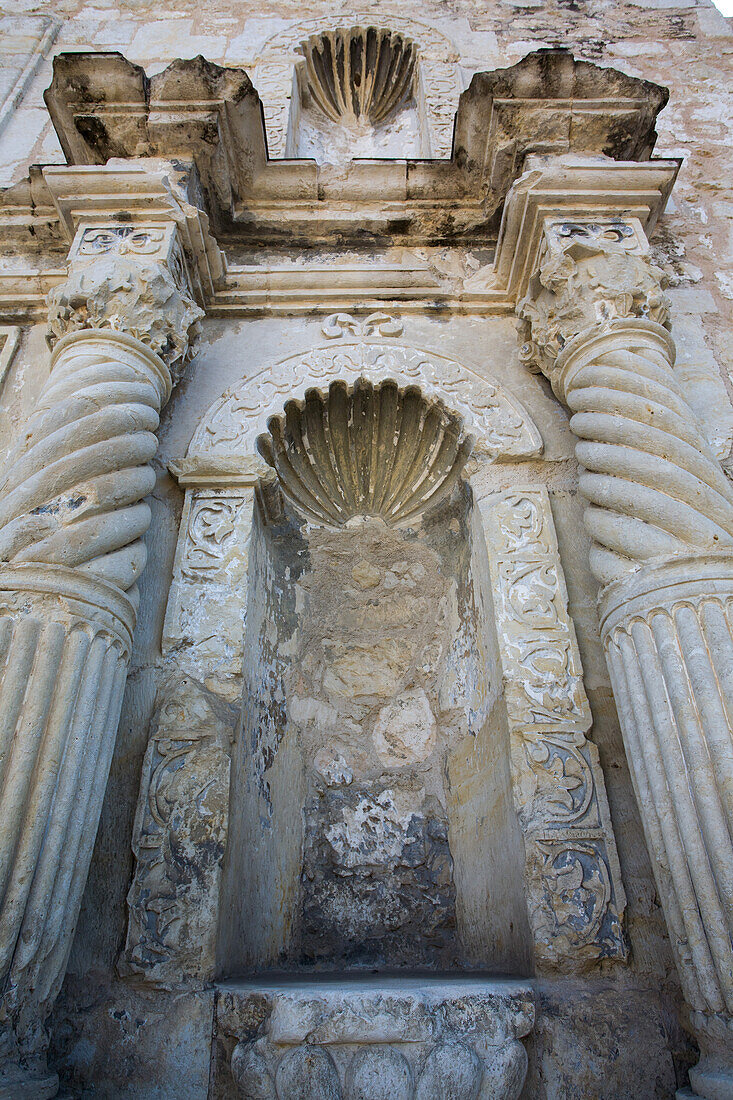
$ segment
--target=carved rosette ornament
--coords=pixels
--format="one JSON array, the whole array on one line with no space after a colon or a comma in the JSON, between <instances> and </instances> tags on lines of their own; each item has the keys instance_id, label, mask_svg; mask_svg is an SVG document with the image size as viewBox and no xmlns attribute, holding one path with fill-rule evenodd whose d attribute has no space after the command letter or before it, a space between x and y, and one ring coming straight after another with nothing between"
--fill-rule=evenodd
<instances>
[{"instance_id":1,"label":"carved rosette ornament","mask_svg":"<svg viewBox=\"0 0 733 1100\"><path fill-rule=\"evenodd\" d=\"M49 304L53 347L51 370L23 436L8 459L0 489L0 817L0 1056L0 1096L54 1096L58 1080L44 1070L44 1021L63 979L91 856L116 735L138 602L136 581L146 562L144 535L151 521L146 499L156 480L150 463L156 451L159 414L188 355L193 327L202 313L187 291L184 268L172 226L81 228L71 253L68 281L52 293Z\"/></svg>"},{"instance_id":2,"label":"carved rosette ornament","mask_svg":"<svg viewBox=\"0 0 733 1100\"><path fill-rule=\"evenodd\" d=\"M685 995L703 1057L689 1075L696 1094L708 1100L733 1098L733 531L733 492L674 374L675 345L666 328L668 313L661 272L627 242L643 239L640 226L630 221L633 234L615 240L577 230L560 239L555 226L546 230L544 260L518 310L525 328L524 358L549 378L556 394L569 407L580 468L579 488L586 500L585 526L593 539L590 567L600 583L601 630L634 785Z\"/></svg>"}]
</instances>

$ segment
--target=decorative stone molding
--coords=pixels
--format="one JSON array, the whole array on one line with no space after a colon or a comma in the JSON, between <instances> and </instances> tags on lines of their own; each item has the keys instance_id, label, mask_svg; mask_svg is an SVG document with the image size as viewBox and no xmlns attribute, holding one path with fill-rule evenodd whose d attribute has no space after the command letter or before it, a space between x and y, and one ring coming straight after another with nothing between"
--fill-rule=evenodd
<instances>
[{"instance_id":1,"label":"decorative stone molding","mask_svg":"<svg viewBox=\"0 0 733 1100\"><path fill-rule=\"evenodd\" d=\"M707 1100L725 1100L733 1095L733 921L733 771L731 763L733 701L728 685L733 645L728 609L733 602L733 492L674 376L674 341L653 316L667 320L658 272L635 247L639 231L612 244L588 226L581 252L546 233L546 260L518 309L530 327L534 360L551 380L556 393L572 410L570 425L577 438L576 453L582 468L578 488L589 503L583 520L593 540L590 567L601 583L600 607L603 642L645 833L683 987L703 1057L689 1075L697 1095Z\"/></svg>"},{"instance_id":2,"label":"decorative stone molding","mask_svg":"<svg viewBox=\"0 0 733 1100\"><path fill-rule=\"evenodd\" d=\"M235 715L194 680L180 679L169 685L163 693L144 760L133 839L136 868L128 895L129 917L126 945L118 967L120 973L156 987L171 988L183 983L207 983L214 978L221 867L228 828L230 748Z\"/></svg>"},{"instance_id":3,"label":"decorative stone molding","mask_svg":"<svg viewBox=\"0 0 733 1100\"><path fill-rule=\"evenodd\" d=\"M187 455L186 470L214 462L241 467L242 460L252 463L258 437L266 430L269 417L280 412L285 399L303 401L308 389L326 389L332 381L342 379L351 385L360 377L376 384L391 378L399 387L417 386L425 397L438 398L463 418L465 430L476 438L474 453L485 458L527 457L541 453L542 440L525 409L499 383L437 353L395 343L375 342L373 338L388 331L388 317L378 323L367 317L361 341L352 342L345 338L352 322L339 317L326 322L326 328L335 331L330 345L288 358L260 372L228 392L208 410L194 434ZM260 461L253 469L266 472L266 465ZM343 339L334 334L339 328L343 333Z\"/></svg>"},{"instance_id":4,"label":"decorative stone molding","mask_svg":"<svg viewBox=\"0 0 733 1100\"><path fill-rule=\"evenodd\" d=\"M597 748L585 737L592 724L574 628L567 609L567 596L547 490L536 488L496 493L478 501L486 539L509 727L515 804L525 836L527 893L536 962L541 969L568 973L579 972L603 958L625 959L627 951L622 926L625 897Z\"/></svg>"},{"instance_id":5,"label":"decorative stone molding","mask_svg":"<svg viewBox=\"0 0 733 1100\"><path fill-rule=\"evenodd\" d=\"M217 999L217 1056L214 1062L212 1097L225 1099L235 1087L236 1096L286 1100L296 1096L316 1096L321 1100L358 1100L362 1097L388 1096L398 1100L445 1100L450 1097L474 1097L478 1100L518 1100L527 1073L527 1054L520 1039L531 1032L534 1022L534 1005L529 987L520 983L465 978L452 980L378 977L365 982L346 982L325 978L315 982L302 981L291 985L228 983L219 987Z\"/></svg>"},{"instance_id":6,"label":"decorative stone molding","mask_svg":"<svg viewBox=\"0 0 733 1100\"><path fill-rule=\"evenodd\" d=\"M0 975L2 990L0 1049L9 1060L0 1071L0 1081L12 1081L16 1096L26 1089L51 1087L43 1070L44 1021L60 988L82 897L114 745L135 622L136 582L147 557L142 537L150 524L150 510L144 499L156 482L150 463L157 446L158 414L170 395L173 381L170 367L152 348L161 350L173 370L184 362L193 325L201 312L186 292L172 227L126 230L112 226L80 229L72 253L68 285L54 293L50 310L55 339L50 373L19 443L9 456L0 492L0 581L4 662L0 678L0 768L0 816L3 826L0 854Z\"/></svg>"},{"instance_id":7,"label":"decorative stone molding","mask_svg":"<svg viewBox=\"0 0 733 1100\"><path fill-rule=\"evenodd\" d=\"M0 33L4 46L4 67L3 94L0 100L0 134L4 131L55 41L61 26L61 20L54 16L19 14L11 15L0 15Z\"/></svg>"}]
</instances>

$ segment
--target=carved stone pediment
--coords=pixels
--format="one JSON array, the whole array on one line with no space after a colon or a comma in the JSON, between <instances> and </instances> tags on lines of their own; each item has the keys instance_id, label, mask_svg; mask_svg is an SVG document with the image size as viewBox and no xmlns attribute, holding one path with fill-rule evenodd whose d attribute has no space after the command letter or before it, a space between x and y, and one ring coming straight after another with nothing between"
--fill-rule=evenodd
<instances>
[{"instance_id":1,"label":"carved stone pediment","mask_svg":"<svg viewBox=\"0 0 733 1100\"><path fill-rule=\"evenodd\" d=\"M284 231L344 237L370 232L440 241L460 235L495 236L508 190L523 170L526 156L532 152L604 154L617 160L647 160L655 141L654 120L668 98L662 87L575 59L565 50L539 50L509 69L477 74L458 102L452 156L442 160L354 160L338 168L306 159L268 160L262 105L258 94L244 69L223 68L201 58L176 62L152 78L118 53L59 54L54 61L54 80L45 98L69 164L101 164L114 157L194 158L212 222L244 237L281 237Z\"/></svg>"}]
</instances>

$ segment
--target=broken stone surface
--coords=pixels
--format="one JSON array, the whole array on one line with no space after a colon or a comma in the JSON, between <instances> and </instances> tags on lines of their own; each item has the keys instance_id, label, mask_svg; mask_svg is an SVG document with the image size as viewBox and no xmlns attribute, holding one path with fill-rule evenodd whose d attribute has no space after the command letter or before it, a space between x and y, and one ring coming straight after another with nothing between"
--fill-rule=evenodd
<instances>
[{"instance_id":1,"label":"broken stone surface","mask_svg":"<svg viewBox=\"0 0 733 1100\"><path fill-rule=\"evenodd\" d=\"M342 978L328 981L280 983L229 983L219 987L217 1006L219 1036L215 1059L214 1097L227 1097L233 1075L241 1097L269 1097L274 1083L277 1100L288 1100L291 1096L336 1098L342 1100L386 1100L390 1097L418 1100L495 1098L499 1100L518 1100L526 1076L527 1058L521 1039L530 1033L534 1022L534 1006L529 987L516 983L467 978L448 979L382 978L362 980Z\"/></svg>"}]
</instances>

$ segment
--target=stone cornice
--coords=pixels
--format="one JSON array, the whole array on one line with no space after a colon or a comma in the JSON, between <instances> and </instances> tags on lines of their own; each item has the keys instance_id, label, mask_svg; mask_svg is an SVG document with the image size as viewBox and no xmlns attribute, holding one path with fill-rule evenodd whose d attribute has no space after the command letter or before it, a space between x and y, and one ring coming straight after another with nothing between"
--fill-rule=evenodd
<instances>
[{"instance_id":1,"label":"stone cornice","mask_svg":"<svg viewBox=\"0 0 733 1100\"><path fill-rule=\"evenodd\" d=\"M302 244L391 240L428 244L494 241L506 196L528 157L539 150L554 156L589 150L621 160L644 160L655 143L654 119L666 100L666 90L612 70L577 61L564 50L539 50L508 69L476 75L458 103L452 158L444 160L355 160L344 166L319 165L311 160L268 160L261 101L245 70L221 68L200 58L176 62L151 78L119 54L64 54L55 58L53 83L45 98L69 163L79 167L121 163L114 158L164 158L170 165L189 164L189 183L197 192L188 199L207 213L219 241ZM33 183L18 188L15 215L22 225L22 202L47 216L51 206L42 194L32 195ZM12 192L0 198L0 235L13 205Z\"/></svg>"},{"instance_id":2,"label":"stone cornice","mask_svg":"<svg viewBox=\"0 0 733 1100\"><path fill-rule=\"evenodd\" d=\"M662 213L680 166L679 159L657 159L641 162L619 162L603 157L564 157L528 156L525 171L507 197L494 263L460 280L442 275L427 261L410 254L402 263L296 264L286 257L280 263L228 264L209 228L207 216L194 204L197 174L190 163L173 165L162 160L111 161L105 166L49 167L32 174L31 181L15 189L17 200L13 205L8 192L0 209L0 236L9 236L20 253L26 252L31 229L41 220L46 237L42 257L52 259L45 268L39 263L0 273L0 321L36 320L45 317L45 295L65 279L64 258L74 234L81 224L110 224L124 215L125 223L173 222L177 226L197 301L212 315L241 316L256 314L330 313L340 309L377 308L393 301L405 312L445 309L482 315L511 313L538 267L545 223L584 219L636 219L648 235Z\"/></svg>"}]
</instances>

